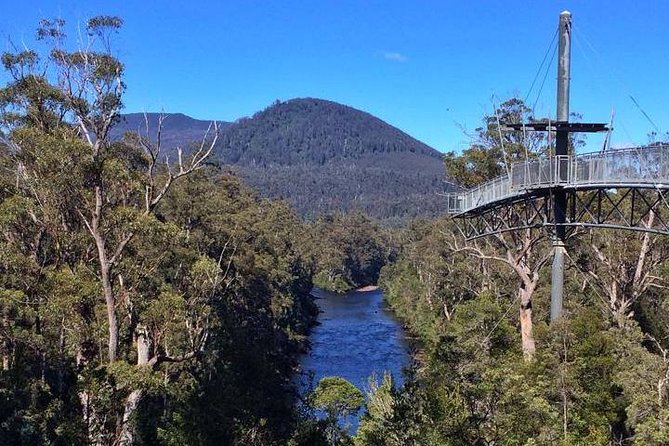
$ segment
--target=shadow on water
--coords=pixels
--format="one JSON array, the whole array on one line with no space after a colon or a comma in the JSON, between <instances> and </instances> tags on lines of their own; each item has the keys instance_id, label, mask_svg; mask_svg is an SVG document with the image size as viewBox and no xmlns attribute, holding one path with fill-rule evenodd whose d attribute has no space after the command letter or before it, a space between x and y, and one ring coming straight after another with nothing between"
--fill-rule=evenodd
<instances>
[{"instance_id":1,"label":"shadow on water","mask_svg":"<svg viewBox=\"0 0 669 446\"><path fill-rule=\"evenodd\" d=\"M366 292L356 291L343 294L332 293L314 287L312 293L321 312L319 316L319 325L315 327L310 336L311 350L300 359L301 368L305 376L310 372L314 374L313 385L326 376L340 376L348 380L365 393L368 388L369 377L374 374L381 380L385 371L391 371L396 384L400 386L403 380L401 369L410 364L409 346L400 322L392 314L386 307L381 289ZM348 420L354 431L358 428L358 417L352 417ZM309 383L302 382L303 391Z\"/></svg>"}]
</instances>

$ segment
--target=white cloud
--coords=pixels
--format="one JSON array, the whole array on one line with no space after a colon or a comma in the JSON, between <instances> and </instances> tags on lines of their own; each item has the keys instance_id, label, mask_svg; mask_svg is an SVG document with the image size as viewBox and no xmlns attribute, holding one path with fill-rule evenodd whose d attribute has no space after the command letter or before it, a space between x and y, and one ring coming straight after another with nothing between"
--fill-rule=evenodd
<instances>
[{"instance_id":1,"label":"white cloud","mask_svg":"<svg viewBox=\"0 0 669 446\"><path fill-rule=\"evenodd\" d=\"M400 53L396 52L383 52L383 57L387 60L395 62L403 63L408 61L408 58L404 55Z\"/></svg>"}]
</instances>

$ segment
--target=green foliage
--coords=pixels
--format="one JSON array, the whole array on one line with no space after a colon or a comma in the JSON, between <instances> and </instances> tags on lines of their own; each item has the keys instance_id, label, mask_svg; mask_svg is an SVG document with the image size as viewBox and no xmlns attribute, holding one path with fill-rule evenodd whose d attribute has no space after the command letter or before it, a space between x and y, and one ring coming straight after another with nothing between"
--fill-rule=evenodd
<instances>
[{"instance_id":1,"label":"green foliage","mask_svg":"<svg viewBox=\"0 0 669 446\"><path fill-rule=\"evenodd\" d=\"M324 411L326 415L325 422L325 431L328 439L333 446L348 444L347 427L339 424L339 420L353 414L357 413L360 409L364 401L364 396L361 391L344 378L337 376L323 377L309 396L310 403L314 408Z\"/></svg>"},{"instance_id":2,"label":"green foliage","mask_svg":"<svg viewBox=\"0 0 669 446\"><path fill-rule=\"evenodd\" d=\"M86 22L90 47L67 52L62 20L41 21L37 39L51 41L54 49L46 58L31 50L3 54L2 62L10 80L0 91L0 293L0 440L18 445L141 444L320 445L324 444L387 445L661 445L669 443L669 357L666 338L669 311L666 306L667 244L636 234L613 240L610 232L590 236L588 249L574 249L574 263L606 295L570 276L565 320L547 326L540 318L534 326L538 353L528 362L518 345L515 288L506 270L481 258L474 262L456 247L457 235L450 221L414 222L396 237L360 213L325 217L305 226L285 203L261 199L233 176L199 166L182 179L159 161L149 142L135 135L113 143L108 137L122 106L124 65L111 54L110 39L122 24L119 18L102 16ZM358 436L351 440L339 418L357 412L365 400L361 392L341 377L321 379L305 406L298 405L292 375L317 311L310 296L313 275L317 285L339 290L380 282L391 306L420 342L419 364L399 390L388 376L371 384ZM302 154L289 163L304 161L345 171L351 159L393 185L391 170L372 170L371 153L397 154L393 162L416 161L406 151L432 158L431 151L364 115L363 128L341 130L340 117L352 111L329 104L318 117L336 122L334 134L302 129ZM469 185L499 174L513 161L548 150L541 136L526 140L522 132L499 133L499 124L528 119L525 104L512 98L484 120L477 143L460 155L447 154L447 170L460 184ZM267 173L293 133L284 131L282 113L301 116L325 104L310 100L279 104L240 124L222 143L244 168L257 164ZM247 138L247 130L270 121L270 140ZM348 152L342 157L334 152L341 137ZM400 214L382 206L375 209L385 217ZM398 197L403 183L383 197ZM322 421L313 416L313 408L327 413ZM156 190L166 191L154 203ZM378 133L363 133L371 125Z\"/></svg>"},{"instance_id":3,"label":"green foliage","mask_svg":"<svg viewBox=\"0 0 669 446\"><path fill-rule=\"evenodd\" d=\"M401 250L395 263L383 267L380 282L390 305L419 340L422 348L416 386L410 380L405 388L395 389L386 381L374 387L367 403L367 410L355 439L357 445L470 445L474 444L569 445L661 445L667 442L666 416L669 405L666 375L669 365L663 341L649 333L644 334L635 320L628 315L621 320L602 297L603 289L584 288L580 272L567 276L566 319L548 326L541 318L534 325L537 352L532 361L525 361L519 345L517 304L503 264L478 262L454 248L457 230L445 221L413 223L404 233ZM574 259L588 265L605 281L622 283L633 274L636 263L634 253L643 243L632 234L627 245L597 245L600 254L615 267L616 277L608 264L594 265L585 247L574 248ZM645 326L660 330L664 314L659 304L661 291L650 288L639 301L658 309L659 313L645 316ZM650 255L654 262L662 260L663 244L655 242ZM401 411L402 400L411 400L410 411ZM663 276L661 263L654 266L658 278ZM595 235L588 241L599 244L600 237ZM539 308L546 297L538 297ZM541 285L537 292L547 293Z\"/></svg>"},{"instance_id":4,"label":"green foliage","mask_svg":"<svg viewBox=\"0 0 669 446\"><path fill-rule=\"evenodd\" d=\"M222 161L236 165L240 174L263 195L286 198L304 217L313 218L329 213L347 213L359 211L381 220L400 221L412 215L433 216L443 211L443 203L435 193L443 191L440 153L369 114L333 102L310 98L305 98L276 103L251 117L232 124L222 135L219 152Z\"/></svg>"},{"instance_id":5,"label":"green foliage","mask_svg":"<svg viewBox=\"0 0 669 446\"><path fill-rule=\"evenodd\" d=\"M410 383L406 386L404 392L400 392L395 388L391 374L385 374L380 384L375 377L371 377L369 383L369 389L365 406L366 412L361 418L359 427L354 440L355 445L384 446L400 446L408 444L414 444L417 437L416 432L411 430L415 425L416 413L408 402Z\"/></svg>"},{"instance_id":6,"label":"green foliage","mask_svg":"<svg viewBox=\"0 0 669 446\"><path fill-rule=\"evenodd\" d=\"M466 253L456 252L448 247L456 230L452 222L446 219L432 221L413 221L404 231L401 237L401 251L396 261L384 267L381 272L379 283L384 290L386 300L399 316L407 321L412 321L412 327L424 342L432 343L437 340L445 322L451 318L458 305L475 297L485 289L490 280L505 278L499 270L482 271L478 265L472 263Z\"/></svg>"},{"instance_id":7,"label":"green foliage","mask_svg":"<svg viewBox=\"0 0 669 446\"><path fill-rule=\"evenodd\" d=\"M475 130L474 140L470 147L458 154L453 151L447 152L444 157L446 174L449 179L462 187L469 188L507 173L512 163L548 154L552 149L550 141L555 139L555 135L550 136L543 132L516 130L511 131L504 128L506 125L539 122L546 122L547 118L537 118L532 115L532 111L520 98L511 98L495 106L493 114L483 116L483 125ZM569 151L584 144L583 140L572 134L569 141Z\"/></svg>"},{"instance_id":8,"label":"green foliage","mask_svg":"<svg viewBox=\"0 0 669 446\"><path fill-rule=\"evenodd\" d=\"M530 110L520 99L512 98L500 104L493 114L484 116L483 121L484 125L476 130L476 141L459 155L452 151L447 153L444 158L447 176L457 184L469 188L501 175L509 169L512 162L521 160L545 150L543 146L546 141L545 135L538 132L502 131L501 127L505 124L515 124L534 121Z\"/></svg>"},{"instance_id":9,"label":"green foliage","mask_svg":"<svg viewBox=\"0 0 669 446\"><path fill-rule=\"evenodd\" d=\"M54 41L46 70L36 52L5 54L2 61L12 80L0 91L1 125L0 163L5 173L0 178L0 441L9 444L223 444L268 445L286 443L301 416L295 411L295 390L290 378L317 312L311 297L311 262L301 246L307 230L286 204L260 199L233 176L199 168L184 178L175 178L142 138L134 137L111 143L107 136L122 104L123 64L111 55L110 39L123 22L116 17L95 17L86 24L90 47L67 52L62 20L42 22L37 38ZM70 84L52 78L57 75L79 77ZM166 194L152 204L152 194L164 187ZM83 91L67 90L68 85L80 85Z\"/></svg>"},{"instance_id":10,"label":"green foliage","mask_svg":"<svg viewBox=\"0 0 669 446\"><path fill-rule=\"evenodd\" d=\"M485 182L502 174L503 172L503 167L499 162L502 157L501 148L497 147L489 149L480 145L475 145L466 149L459 155L452 151L446 153L444 159L447 175L450 180L463 187L470 188Z\"/></svg>"},{"instance_id":11,"label":"green foliage","mask_svg":"<svg viewBox=\"0 0 669 446\"><path fill-rule=\"evenodd\" d=\"M330 416L336 418L352 414L358 411L363 402L363 395L355 386L343 378L335 376L331 377L325 377L321 379L312 394L312 404L317 408L326 412Z\"/></svg>"},{"instance_id":12,"label":"green foliage","mask_svg":"<svg viewBox=\"0 0 669 446\"><path fill-rule=\"evenodd\" d=\"M210 444L239 442L243 444L271 444L279 438L289 436L294 422L292 387L289 381L297 355L302 351L305 336L316 315L316 309L308 295L311 285L307 263L300 250L303 228L295 216L284 205L259 199L234 178L224 176L215 178L195 177L183 182L161 208L160 215L172 219L187 228L189 246L207 255L192 257L192 266L184 279L192 299L187 302L186 313L206 314L200 308L218 279L227 292L214 301L211 316L217 320L217 328L209 342L210 357L198 368L177 368L185 380L195 380L190 388L171 387L169 393L173 408L159 427L161 438L176 444L180 441ZM193 255L180 251L175 263ZM168 304L162 317L175 313Z\"/></svg>"},{"instance_id":13,"label":"green foliage","mask_svg":"<svg viewBox=\"0 0 669 446\"><path fill-rule=\"evenodd\" d=\"M344 292L357 287L377 284L381 268L394 257L394 249L388 233L377 225L374 221L360 213L354 213L341 216L329 215L319 219L311 225L309 249L315 261L314 284L321 288L338 292Z\"/></svg>"}]
</instances>

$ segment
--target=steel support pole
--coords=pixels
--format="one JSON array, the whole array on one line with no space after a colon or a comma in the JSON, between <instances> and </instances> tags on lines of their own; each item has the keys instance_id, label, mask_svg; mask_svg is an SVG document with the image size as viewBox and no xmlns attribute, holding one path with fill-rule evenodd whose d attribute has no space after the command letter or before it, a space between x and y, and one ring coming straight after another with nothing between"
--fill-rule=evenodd
<instances>
[{"instance_id":1,"label":"steel support pole","mask_svg":"<svg viewBox=\"0 0 669 446\"><path fill-rule=\"evenodd\" d=\"M564 280L564 267L566 228L564 224L566 220L566 192L557 185L554 190L553 201L555 229L555 236L553 244L554 255L552 267L551 302L551 321L556 321L561 317L562 311ZM564 11L560 14L559 27L557 93L557 123L568 123L569 119L570 62L571 54L571 12ZM568 131L557 131L555 155L568 155L568 141L569 135ZM562 172L555 172L559 179ZM558 169L562 168L558 162Z\"/></svg>"},{"instance_id":2,"label":"steel support pole","mask_svg":"<svg viewBox=\"0 0 669 446\"><path fill-rule=\"evenodd\" d=\"M559 23L559 34L557 86L557 114L556 118L558 122L568 122L569 118L569 102L570 80L571 36L571 13L568 11L564 11L560 14ZM567 155L565 147L565 153L561 154Z\"/></svg>"},{"instance_id":3,"label":"steel support pole","mask_svg":"<svg viewBox=\"0 0 669 446\"><path fill-rule=\"evenodd\" d=\"M562 309L564 274L564 258L566 251L563 242L556 239L553 244L554 255L553 259L551 281L551 302L550 315L551 321L556 321L561 317Z\"/></svg>"}]
</instances>

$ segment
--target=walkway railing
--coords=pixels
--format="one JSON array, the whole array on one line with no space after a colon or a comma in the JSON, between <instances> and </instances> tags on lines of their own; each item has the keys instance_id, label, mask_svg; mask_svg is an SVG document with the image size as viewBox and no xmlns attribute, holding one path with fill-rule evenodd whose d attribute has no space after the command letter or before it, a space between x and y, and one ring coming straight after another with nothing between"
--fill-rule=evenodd
<instances>
[{"instance_id":1,"label":"walkway railing","mask_svg":"<svg viewBox=\"0 0 669 446\"><path fill-rule=\"evenodd\" d=\"M568 188L611 187L655 187L669 190L669 145L662 145L612 150L606 152L532 159L522 162L514 163L511 167L510 175L504 175L467 191L447 194L448 212L452 214L465 213L477 208L486 206L518 196L522 196L537 190L560 186Z\"/></svg>"}]
</instances>

